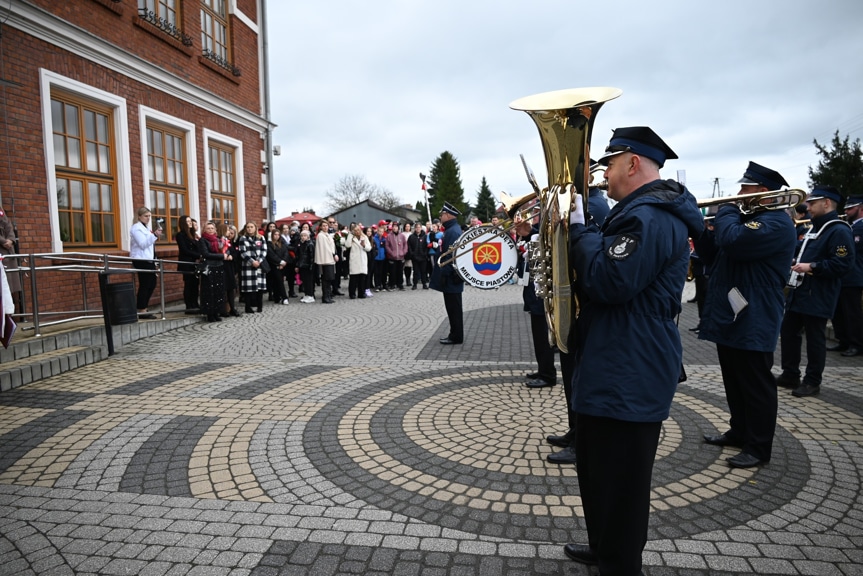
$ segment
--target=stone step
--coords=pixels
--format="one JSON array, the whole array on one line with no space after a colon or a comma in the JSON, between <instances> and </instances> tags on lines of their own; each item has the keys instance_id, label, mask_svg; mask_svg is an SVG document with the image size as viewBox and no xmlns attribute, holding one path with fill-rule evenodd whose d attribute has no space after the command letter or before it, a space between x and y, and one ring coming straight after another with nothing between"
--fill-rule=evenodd
<instances>
[{"instance_id":1,"label":"stone step","mask_svg":"<svg viewBox=\"0 0 863 576\"><path fill-rule=\"evenodd\" d=\"M8 349L0 348L0 392L9 390L109 358L108 347L104 324L97 320L48 334L27 337L20 327ZM203 318L173 313L163 320L145 321L111 327L115 352L124 345L148 337L203 321Z\"/></svg>"}]
</instances>

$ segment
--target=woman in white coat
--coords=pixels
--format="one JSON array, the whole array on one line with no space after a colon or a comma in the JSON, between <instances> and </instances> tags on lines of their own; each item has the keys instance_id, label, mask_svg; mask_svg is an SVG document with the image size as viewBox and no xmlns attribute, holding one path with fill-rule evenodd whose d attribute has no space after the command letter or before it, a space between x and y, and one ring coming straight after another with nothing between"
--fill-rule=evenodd
<instances>
[{"instance_id":1,"label":"woman in white coat","mask_svg":"<svg viewBox=\"0 0 863 576\"><path fill-rule=\"evenodd\" d=\"M369 239L364 232L361 226L351 222L349 232L344 242L344 248L348 254L349 282L349 298L354 299L358 297L362 299L366 297L365 289L368 270L368 261L367 254L371 249L371 245Z\"/></svg>"}]
</instances>

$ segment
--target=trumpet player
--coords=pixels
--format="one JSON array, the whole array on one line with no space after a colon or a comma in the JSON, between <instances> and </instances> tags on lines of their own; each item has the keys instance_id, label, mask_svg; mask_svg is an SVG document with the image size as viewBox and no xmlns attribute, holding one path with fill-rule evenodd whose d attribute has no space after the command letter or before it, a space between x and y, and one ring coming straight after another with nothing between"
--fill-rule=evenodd
<instances>
[{"instance_id":1,"label":"trumpet player","mask_svg":"<svg viewBox=\"0 0 863 576\"><path fill-rule=\"evenodd\" d=\"M464 282L456 271L454 257L450 263L441 267L435 259L429 288L443 293L445 306L450 326L449 334L440 340L441 345L448 345L463 344L463 323L462 296L464 289ZM440 221L444 228L444 232L440 249L442 254L446 253L459 238L463 234L457 218L461 215L459 210L446 201L439 215Z\"/></svg>"},{"instance_id":2,"label":"trumpet player","mask_svg":"<svg viewBox=\"0 0 863 576\"><path fill-rule=\"evenodd\" d=\"M740 448L741 452L727 460L731 467L749 468L770 461L778 407L776 380L771 371L784 308L784 290L794 251L796 235L794 222L782 211L766 211L742 213L737 203L731 202L720 206L713 221L714 230L704 232L695 242L695 247L711 271L699 338L716 344L730 416L730 428L724 433L703 435L706 444ZM740 195L776 190L788 184L780 173L751 161L740 181Z\"/></svg>"},{"instance_id":3,"label":"trumpet player","mask_svg":"<svg viewBox=\"0 0 863 576\"><path fill-rule=\"evenodd\" d=\"M640 574L649 518L651 477L662 421L668 418L673 396L682 375L682 346L675 318L680 311L689 258L688 238L703 230L703 220L694 197L679 183L660 179L659 171L666 159L678 158L668 145L649 127L616 128L602 159L610 198L617 201L599 230L587 226L582 196L577 195L570 219L570 261L574 268L581 309L577 320L572 407L577 416L576 465L589 543L565 545L564 554L578 562L598 565L600 574Z\"/></svg>"},{"instance_id":4,"label":"trumpet player","mask_svg":"<svg viewBox=\"0 0 863 576\"><path fill-rule=\"evenodd\" d=\"M785 313L780 332L782 345L781 356L782 373L777 380L778 385L793 388L792 393L796 398L819 394L826 357L826 323L833 315L839 296L843 276L851 270L855 261L854 244L850 226L839 218L837 209L844 201L837 188L821 185L814 188L806 201L812 218L812 229L805 235L793 268ZM806 334L807 364L802 382L800 367L803 330Z\"/></svg>"}]
</instances>

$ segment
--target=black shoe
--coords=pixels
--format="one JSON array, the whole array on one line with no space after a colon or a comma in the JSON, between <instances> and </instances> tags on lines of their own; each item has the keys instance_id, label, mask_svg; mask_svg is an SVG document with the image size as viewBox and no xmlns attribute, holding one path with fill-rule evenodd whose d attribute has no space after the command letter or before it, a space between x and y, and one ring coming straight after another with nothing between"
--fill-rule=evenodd
<instances>
[{"instance_id":1,"label":"black shoe","mask_svg":"<svg viewBox=\"0 0 863 576\"><path fill-rule=\"evenodd\" d=\"M254 312L254 310L250 307L246 306L248 307L245 307L245 313L249 314L253 314Z\"/></svg>"},{"instance_id":2,"label":"black shoe","mask_svg":"<svg viewBox=\"0 0 863 576\"><path fill-rule=\"evenodd\" d=\"M540 372L529 372L524 375L528 379L533 379L538 378L541 376Z\"/></svg>"},{"instance_id":3,"label":"black shoe","mask_svg":"<svg viewBox=\"0 0 863 576\"><path fill-rule=\"evenodd\" d=\"M546 441L550 444L558 447L565 448L571 446L575 435L575 431L571 429L566 434L562 435L550 435L546 437Z\"/></svg>"},{"instance_id":4,"label":"black shoe","mask_svg":"<svg viewBox=\"0 0 863 576\"><path fill-rule=\"evenodd\" d=\"M456 341L449 338L445 338L440 340L440 344L445 345L449 345L462 344L462 342L460 341Z\"/></svg>"},{"instance_id":5,"label":"black shoe","mask_svg":"<svg viewBox=\"0 0 863 576\"><path fill-rule=\"evenodd\" d=\"M155 320L156 318L157 317L153 314L149 313L145 313L143 314L139 314L138 318L141 319L151 320Z\"/></svg>"},{"instance_id":6,"label":"black shoe","mask_svg":"<svg viewBox=\"0 0 863 576\"><path fill-rule=\"evenodd\" d=\"M576 454L575 449L570 446L567 446L558 452L549 454L546 459L549 463L558 464L576 464Z\"/></svg>"},{"instance_id":7,"label":"black shoe","mask_svg":"<svg viewBox=\"0 0 863 576\"><path fill-rule=\"evenodd\" d=\"M295 292L290 292L288 296L290 298L297 298L297 296Z\"/></svg>"},{"instance_id":8,"label":"black shoe","mask_svg":"<svg viewBox=\"0 0 863 576\"><path fill-rule=\"evenodd\" d=\"M860 355L863 353L859 348L851 346L846 351L841 352L841 356L846 357L852 357Z\"/></svg>"},{"instance_id":9,"label":"black shoe","mask_svg":"<svg viewBox=\"0 0 863 576\"><path fill-rule=\"evenodd\" d=\"M556 381L549 381L542 378L536 378L525 383L528 388L538 388L551 387L556 385Z\"/></svg>"},{"instance_id":10,"label":"black shoe","mask_svg":"<svg viewBox=\"0 0 863 576\"><path fill-rule=\"evenodd\" d=\"M187 308L184 312L184 314L189 315L197 315L201 313L199 308Z\"/></svg>"},{"instance_id":11,"label":"black shoe","mask_svg":"<svg viewBox=\"0 0 863 576\"><path fill-rule=\"evenodd\" d=\"M803 397L814 396L820 393L820 386L813 386L807 383L803 383L792 391L791 394L796 397Z\"/></svg>"},{"instance_id":12,"label":"black shoe","mask_svg":"<svg viewBox=\"0 0 863 576\"><path fill-rule=\"evenodd\" d=\"M749 468L757 466L765 462L754 456L745 452L741 452L735 456L726 459L730 466L736 468Z\"/></svg>"},{"instance_id":13,"label":"black shoe","mask_svg":"<svg viewBox=\"0 0 863 576\"><path fill-rule=\"evenodd\" d=\"M744 443L734 440L733 438L729 437L727 433L716 435L704 435L703 438L705 443L718 446L725 446L742 447Z\"/></svg>"},{"instance_id":14,"label":"black shoe","mask_svg":"<svg viewBox=\"0 0 863 576\"><path fill-rule=\"evenodd\" d=\"M700 332L701 327L699 323L698 325L694 327L688 330L696 333Z\"/></svg>"},{"instance_id":15,"label":"black shoe","mask_svg":"<svg viewBox=\"0 0 863 576\"><path fill-rule=\"evenodd\" d=\"M592 551L588 545L580 544L573 544L571 543L564 546L564 552L567 557L582 564L589 565L598 565L598 556Z\"/></svg>"},{"instance_id":16,"label":"black shoe","mask_svg":"<svg viewBox=\"0 0 863 576\"><path fill-rule=\"evenodd\" d=\"M692 299L687 300L687 303L696 303L697 301L697 297L690 298Z\"/></svg>"},{"instance_id":17,"label":"black shoe","mask_svg":"<svg viewBox=\"0 0 863 576\"><path fill-rule=\"evenodd\" d=\"M257 307L256 312L258 313L262 313L262 307Z\"/></svg>"},{"instance_id":18,"label":"black shoe","mask_svg":"<svg viewBox=\"0 0 863 576\"><path fill-rule=\"evenodd\" d=\"M415 283L412 287L412 290L417 290L417 286Z\"/></svg>"},{"instance_id":19,"label":"black shoe","mask_svg":"<svg viewBox=\"0 0 863 576\"><path fill-rule=\"evenodd\" d=\"M788 388L795 389L800 386L801 381L799 376L792 376L784 373L776 378L776 383L778 387Z\"/></svg>"},{"instance_id":20,"label":"black shoe","mask_svg":"<svg viewBox=\"0 0 863 576\"><path fill-rule=\"evenodd\" d=\"M827 351L836 351L841 352L845 351L850 347L846 344L841 343L837 343L835 344L827 345L826 348Z\"/></svg>"},{"instance_id":21,"label":"black shoe","mask_svg":"<svg viewBox=\"0 0 863 576\"><path fill-rule=\"evenodd\" d=\"M324 304L330 304L334 303L334 300L332 299L323 299L322 302Z\"/></svg>"},{"instance_id":22,"label":"black shoe","mask_svg":"<svg viewBox=\"0 0 863 576\"><path fill-rule=\"evenodd\" d=\"M240 316L239 312L235 309L232 309L229 313L229 315L234 317L238 317Z\"/></svg>"},{"instance_id":23,"label":"black shoe","mask_svg":"<svg viewBox=\"0 0 863 576\"><path fill-rule=\"evenodd\" d=\"M428 285L427 284L423 284L422 288L425 290L429 289Z\"/></svg>"}]
</instances>

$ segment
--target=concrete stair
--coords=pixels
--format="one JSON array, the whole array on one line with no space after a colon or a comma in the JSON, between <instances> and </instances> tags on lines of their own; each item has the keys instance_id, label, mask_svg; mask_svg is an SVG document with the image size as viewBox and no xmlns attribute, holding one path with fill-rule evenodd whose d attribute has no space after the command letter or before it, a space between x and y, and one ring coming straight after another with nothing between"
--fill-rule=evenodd
<instances>
[{"instance_id":1,"label":"concrete stair","mask_svg":"<svg viewBox=\"0 0 863 576\"><path fill-rule=\"evenodd\" d=\"M8 348L4 349L0 345L0 393L9 390L109 358L104 322L100 320L86 320L65 325L57 325L47 328L41 336L27 336L27 332L20 326ZM111 327L115 352L125 345L135 341L202 321L202 317L170 313L165 320L139 321L135 323Z\"/></svg>"}]
</instances>

